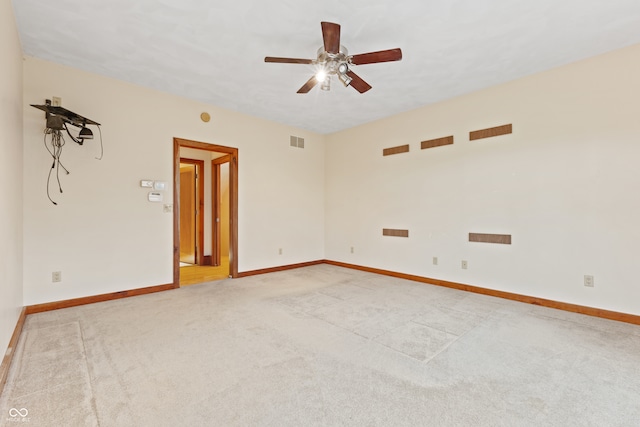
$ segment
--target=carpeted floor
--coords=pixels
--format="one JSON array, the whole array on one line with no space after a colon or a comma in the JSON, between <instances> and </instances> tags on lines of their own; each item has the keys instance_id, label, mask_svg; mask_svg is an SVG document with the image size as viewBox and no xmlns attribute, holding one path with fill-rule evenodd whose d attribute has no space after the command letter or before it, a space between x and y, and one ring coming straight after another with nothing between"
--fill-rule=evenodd
<instances>
[{"instance_id":1,"label":"carpeted floor","mask_svg":"<svg viewBox=\"0 0 640 427\"><path fill-rule=\"evenodd\" d=\"M570 426L640 426L640 327L326 265L320 265L283 272L203 284L165 292L28 316L0 405L0 425L63 426Z\"/></svg>"}]
</instances>

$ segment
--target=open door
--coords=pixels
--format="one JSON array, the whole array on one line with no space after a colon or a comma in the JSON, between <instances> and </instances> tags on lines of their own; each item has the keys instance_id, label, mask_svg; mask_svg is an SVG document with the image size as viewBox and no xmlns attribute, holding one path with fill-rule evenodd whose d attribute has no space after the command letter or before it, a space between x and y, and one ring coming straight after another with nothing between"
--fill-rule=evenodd
<instances>
[{"instance_id":1,"label":"open door","mask_svg":"<svg viewBox=\"0 0 640 427\"><path fill-rule=\"evenodd\" d=\"M181 161L180 166L180 230L180 263L197 264L197 242L196 240L197 232L196 228L197 224L196 215L197 217L196 198L196 165L183 163Z\"/></svg>"},{"instance_id":2,"label":"open door","mask_svg":"<svg viewBox=\"0 0 640 427\"><path fill-rule=\"evenodd\" d=\"M179 186L180 190L179 195L179 202L177 207L179 210L179 228L180 232L179 247L180 262L195 265L203 265L204 230L204 161L195 159L184 158L180 158L179 169Z\"/></svg>"},{"instance_id":3,"label":"open door","mask_svg":"<svg viewBox=\"0 0 640 427\"><path fill-rule=\"evenodd\" d=\"M212 174L212 210L213 214L212 241L212 264L218 266L229 262L229 163L232 159L228 154L211 160Z\"/></svg>"}]
</instances>

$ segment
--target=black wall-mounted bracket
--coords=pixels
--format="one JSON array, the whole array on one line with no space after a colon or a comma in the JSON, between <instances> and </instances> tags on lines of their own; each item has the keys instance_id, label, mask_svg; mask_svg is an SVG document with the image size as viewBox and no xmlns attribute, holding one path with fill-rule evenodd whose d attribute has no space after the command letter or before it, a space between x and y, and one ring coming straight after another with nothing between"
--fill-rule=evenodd
<instances>
[{"instance_id":1,"label":"black wall-mounted bracket","mask_svg":"<svg viewBox=\"0 0 640 427\"><path fill-rule=\"evenodd\" d=\"M95 125L100 126L100 123L94 121L71 111L59 106L52 106L50 100L46 100L45 105L41 105L29 104L33 107L39 109L43 111L49 115L55 115L60 117L66 122L75 126L79 127L83 127L88 124L89 125Z\"/></svg>"}]
</instances>

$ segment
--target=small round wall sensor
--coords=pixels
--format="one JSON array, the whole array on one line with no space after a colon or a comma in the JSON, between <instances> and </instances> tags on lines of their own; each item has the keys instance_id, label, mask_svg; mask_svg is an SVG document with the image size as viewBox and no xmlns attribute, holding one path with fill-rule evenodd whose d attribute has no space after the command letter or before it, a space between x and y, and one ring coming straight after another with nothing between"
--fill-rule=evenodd
<instances>
[{"instance_id":1,"label":"small round wall sensor","mask_svg":"<svg viewBox=\"0 0 640 427\"><path fill-rule=\"evenodd\" d=\"M211 117L210 118L210 114L206 112L202 112L204 113L201 113L200 117L203 122L209 122Z\"/></svg>"}]
</instances>

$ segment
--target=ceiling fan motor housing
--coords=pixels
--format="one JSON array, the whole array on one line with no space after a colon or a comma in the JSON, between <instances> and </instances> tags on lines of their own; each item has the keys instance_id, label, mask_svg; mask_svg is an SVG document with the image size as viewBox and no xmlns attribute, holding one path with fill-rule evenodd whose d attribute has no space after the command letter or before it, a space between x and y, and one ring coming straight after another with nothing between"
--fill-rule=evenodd
<instances>
[{"instance_id":1,"label":"ceiling fan motor housing","mask_svg":"<svg viewBox=\"0 0 640 427\"><path fill-rule=\"evenodd\" d=\"M350 59L348 55L348 50L344 46L340 45L340 51L336 54L330 53L325 51L323 46L318 49L316 63L322 66L325 71L328 75L334 75L340 73L346 73Z\"/></svg>"},{"instance_id":2,"label":"ceiling fan motor housing","mask_svg":"<svg viewBox=\"0 0 640 427\"><path fill-rule=\"evenodd\" d=\"M340 45L339 53L334 54L326 51L322 45L318 50L316 64L319 65L326 74L326 80L321 88L324 90L329 90L330 86L330 76L337 75L339 80L340 80L346 88L351 82L352 78L347 75L348 70L351 57L348 56L348 51L345 46Z\"/></svg>"}]
</instances>

